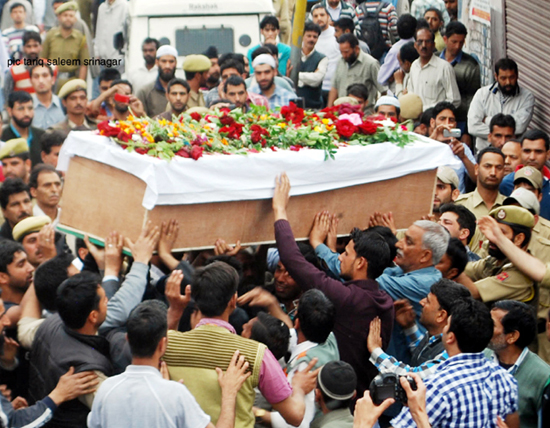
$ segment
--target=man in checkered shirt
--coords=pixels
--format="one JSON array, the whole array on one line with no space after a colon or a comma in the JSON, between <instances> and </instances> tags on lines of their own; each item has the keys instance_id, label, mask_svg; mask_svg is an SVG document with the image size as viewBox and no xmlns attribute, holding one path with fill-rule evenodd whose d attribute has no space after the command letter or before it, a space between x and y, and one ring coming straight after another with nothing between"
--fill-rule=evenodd
<instances>
[{"instance_id":1,"label":"man in checkered shirt","mask_svg":"<svg viewBox=\"0 0 550 428\"><path fill-rule=\"evenodd\" d=\"M426 381L426 410L431 427L456 428L460 427L483 428L495 428L498 415L512 428L519 428L518 403L518 389L516 380L502 368L486 359L483 352L493 335L493 323L489 309L481 302L469 299L453 307L453 312L443 332L443 340L449 359L441 364L430 379ZM392 427L396 428L416 426L409 410L406 406L398 416L391 421Z\"/></svg>"}]
</instances>

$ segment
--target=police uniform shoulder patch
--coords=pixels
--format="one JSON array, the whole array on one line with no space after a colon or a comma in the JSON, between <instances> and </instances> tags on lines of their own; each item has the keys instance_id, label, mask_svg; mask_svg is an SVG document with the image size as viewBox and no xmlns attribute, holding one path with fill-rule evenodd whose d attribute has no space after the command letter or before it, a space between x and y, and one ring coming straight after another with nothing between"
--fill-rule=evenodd
<instances>
[{"instance_id":1,"label":"police uniform shoulder patch","mask_svg":"<svg viewBox=\"0 0 550 428\"><path fill-rule=\"evenodd\" d=\"M496 276L496 277L499 281L503 281L507 279L509 276L507 272L503 272Z\"/></svg>"}]
</instances>

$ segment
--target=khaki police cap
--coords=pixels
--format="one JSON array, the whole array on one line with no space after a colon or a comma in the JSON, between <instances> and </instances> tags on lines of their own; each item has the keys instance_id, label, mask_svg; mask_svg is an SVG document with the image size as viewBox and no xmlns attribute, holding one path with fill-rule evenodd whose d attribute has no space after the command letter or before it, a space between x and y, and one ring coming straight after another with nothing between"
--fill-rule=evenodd
<instances>
[{"instance_id":1,"label":"khaki police cap","mask_svg":"<svg viewBox=\"0 0 550 428\"><path fill-rule=\"evenodd\" d=\"M503 205L512 205L518 203L522 207L526 209L531 210L538 215L540 212L540 204L537 198L533 192L525 188L519 187L513 191L511 195L504 200Z\"/></svg>"},{"instance_id":2,"label":"khaki police cap","mask_svg":"<svg viewBox=\"0 0 550 428\"><path fill-rule=\"evenodd\" d=\"M515 172L514 179L514 185L518 180L523 179L527 181L532 184L535 189L540 190L542 189L543 179L542 175L540 171L530 166L525 166Z\"/></svg>"},{"instance_id":3,"label":"khaki police cap","mask_svg":"<svg viewBox=\"0 0 550 428\"><path fill-rule=\"evenodd\" d=\"M64 99L68 96L74 92L78 90L82 90L87 91L87 84L84 80L80 79L73 79L64 84L59 91L58 96L60 99Z\"/></svg>"},{"instance_id":4,"label":"khaki police cap","mask_svg":"<svg viewBox=\"0 0 550 428\"><path fill-rule=\"evenodd\" d=\"M78 10L78 6L76 2L74 1L69 1L59 6L55 11L55 15L59 15L64 12L69 10L76 11Z\"/></svg>"},{"instance_id":5,"label":"khaki police cap","mask_svg":"<svg viewBox=\"0 0 550 428\"><path fill-rule=\"evenodd\" d=\"M29 148L26 139L22 138L12 139L7 141L0 149L0 160L7 158L14 157L21 154L25 153L29 153Z\"/></svg>"},{"instance_id":6,"label":"khaki police cap","mask_svg":"<svg viewBox=\"0 0 550 428\"><path fill-rule=\"evenodd\" d=\"M33 216L25 219L16 224L12 231L13 237L15 241L21 242L25 236L35 232L39 232L44 226L51 223L50 217L46 216Z\"/></svg>"},{"instance_id":7,"label":"khaki police cap","mask_svg":"<svg viewBox=\"0 0 550 428\"><path fill-rule=\"evenodd\" d=\"M206 71L210 69L212 64L210 59L204 55L196 55L187 55L183 63L183 70L189 72L202 72Z\"/></svg>"},{"instance_id":8,"label":"khaki police cap","mask_svg":"<svg viewBox=\"0 0 550 428\"><path fill-rule=\"evenodd\" d=\"M345 97L341 97L335 100L333 104L336 106L342 104L359 105L359 101L355 98L347 96Z\"/></svg>"},{"instance_id":9,"label":"khaki police cap","mask_svg":"<svg viewBox=\"0 0 550 428\"><path fill-rule=\"evenodd\" d=\"M445 184L449 184L453 185L455 189L458 189L460 185L458 176L456 172L451 168L446 166L438 167L437 174L437 179L438 179Z\"/></svg>"},{"instance_id":10,"label":"khaki police cap","mask_svg":"<svg viewBox=\"0 0 550 428\"><path fill-rule=\"evenodd\" d=\"M401 117L405 120L417 120L421 115L423 111L423 106L422 99L417 94L411 93L399 96L399 102L401 107L400 112Z\"/></svg>"},{"instance_id":11,"label":"khaki police cap","mask_svg":"<svg viewBox=\"0 0 550 428\"><path fill-rule=\"evenodd\" d=\"M531 213L524 208L512 205L502 206L494 209L488 214L497 220L497 222L505 224L512 226L516 225L519 226L523 226L529 228L533 228L535 224L534 217Z\"/></svg>"},{"instance_id":12,"label":"khaki police cap","mask_svg":"<svg viewBox=\"0 0 550 428\"><path fill-rule=\"evenodd\" d=\"M206 107L200 106L194 106L196 107L192 107L186 110L185 113L190 114L194 113L198 113L202 115L211 112L211 110Z\"/></svg>"}]
</instances>

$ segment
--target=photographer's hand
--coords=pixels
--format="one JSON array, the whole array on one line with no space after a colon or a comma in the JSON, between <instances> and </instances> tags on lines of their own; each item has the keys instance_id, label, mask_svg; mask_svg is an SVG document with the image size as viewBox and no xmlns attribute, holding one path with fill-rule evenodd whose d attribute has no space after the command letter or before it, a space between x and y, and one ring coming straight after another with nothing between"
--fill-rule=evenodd
<instances>
[{"instance_id":1,"label":"photographer's hand","mask_svg":"<svg viewBox=\"0 0 550 428\"><path fill-rule=\"evenodd\" d=\"M426 388L420 376L415 373L409 373L416 383L417 389L413 390L410 385L408 380L404 377L400 377L400 382L407 395L407 405L409 408L411 415L417 426L417 428L431 428L426 410Z\"/></svg>"},{"instance_id":2,"label":"photographer's hand","mask_svg":"<svg viewBox=\"0 0 550 428\"><path fill-rule=\"evenodd\" d=\"M372 428L376 423L378 419L396 400L389 398L384 401L378 406L374 404L370 396L370 392L367 390L364 394L363 398L359 399L356 404L354 418L354 423L353 428Z\"/></svg>"}]
</instances>

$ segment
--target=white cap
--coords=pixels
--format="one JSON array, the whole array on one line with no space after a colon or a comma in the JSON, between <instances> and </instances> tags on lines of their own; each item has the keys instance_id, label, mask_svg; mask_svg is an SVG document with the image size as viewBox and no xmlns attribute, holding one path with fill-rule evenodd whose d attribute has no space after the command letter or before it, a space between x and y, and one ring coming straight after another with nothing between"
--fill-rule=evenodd
<instances>
[{"instance_id":1,"label":"white cap","mask_svg":"<svg viewBox=\"0 0 550 428\"><path fill-rule=\"evenodd\" d=\"M169 45L163 45L158 48L156 54L156 58L159 58L166 55L170 55L175 57L176 59L179 55L177 51L174 47L173 47Z\"/></svg>"},{"instance_id":2,"label":"white cap","mask_svg":"<svg viewBox=\"0 0 550 428\"><path fill-rule=\"evenodd\" d=\"M275 59L271 55L267 54L259 54L254 60L252 64L253 68L257 67L259 65L265 64L270 65L274 70L276 67Z\"/></svg>"},{"instance_id":3,"label":"white cap","mask_svg":"<svg viewBox=\"0 0 550 428\"><path fill-rule=\"evenodd\" d=\"M540 214L540 204L537 198L533 192L523 187L519 187L512 192L511 195L504 200L503 205L511 205L515 202L519 203L520 206L528 210L533 210L537 216Z\"/></svg>"},{"instance_id":4,"label":"white cap","mask_svg":"<svg viewBox=\"0 0 550 428\"><path fill-rule=\"evenodd\" d=\"M394 97L385 95L387 96L381 96L377 101L375 105L375 109L382 105L390 105L394 106L399 109L400 109L400 103L398 99Z\"/></svg>"}]
</instances>

